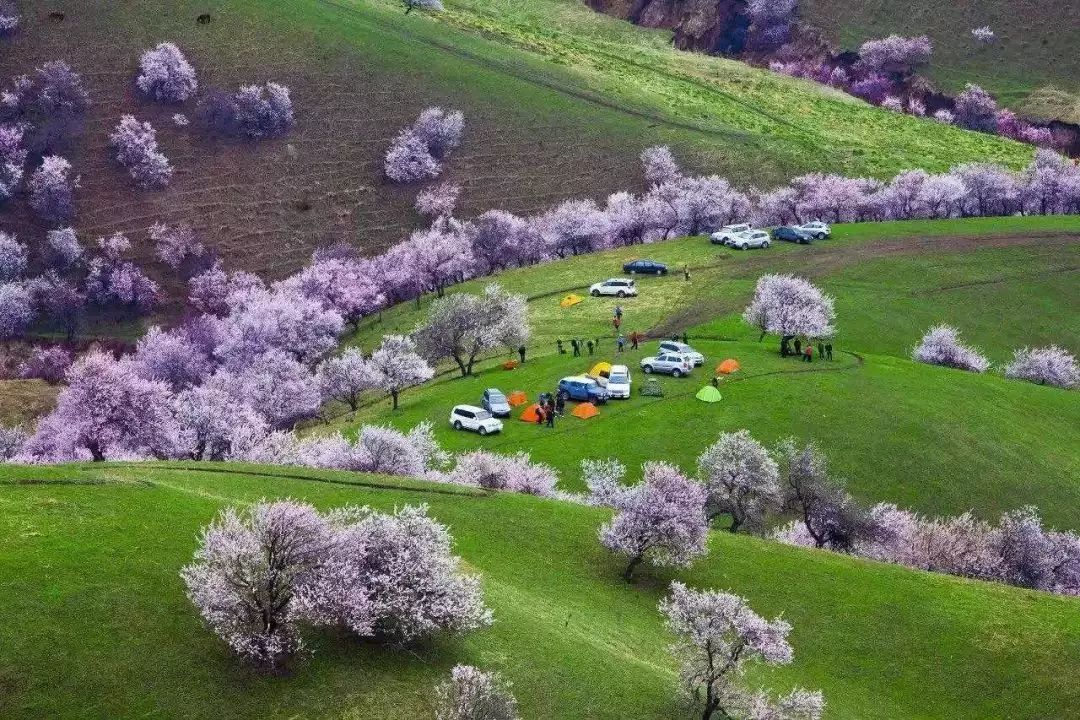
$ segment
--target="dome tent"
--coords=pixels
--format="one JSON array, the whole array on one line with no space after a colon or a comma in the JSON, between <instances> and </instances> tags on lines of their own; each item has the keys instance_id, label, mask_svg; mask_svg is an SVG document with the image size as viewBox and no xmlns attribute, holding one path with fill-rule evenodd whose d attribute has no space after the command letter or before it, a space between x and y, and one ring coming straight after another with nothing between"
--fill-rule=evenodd
<instances>
[{"instance_id":1,"label":"dome tent","mask_svg":"<svg viewBox=\"0 0 1080 720\"><path fill-rule=\"evenodd\" d=\"M612 365L604 360L593 365L588 374L593 377L607 376L610 375Z\"/></svg>"},{"instance_id":2,"label":"dome tent","mask_svg":"<svg viewBox=\"0 0 1080 720\"><path fill-rule=\"evenodd\" d=\"M519 419L525 422L536 423L539 419L539 411L540 407L537 403L533 403L526 408L519 417Z\"/></svg>"},{"instance_id":3,"label":"dome tent","mask_svg":"<svg viewBox=\"0 0 1080 720\"><path fill-rule=\"evenodd\" d=\"M741 369L739 362L735 359L729 358L720 363L716 368L716 374L729 374L737 371Z\"/></svg>"},{"instance_id":4,"label":"dome tent","mask_svg":"<svg viewBox=\"0 0 1080 720\"><path fill-rule=\"evenodd\" d=\"M581 419L588 419L599 415L599 411L593 403L587 402L583 402L576 406L571 413L572 415Z\"/></svg>"},{"instance_id":5,"label":"dome tent","mask_svg":"<svg viewBox=\"0 0 1080 720\"><path fill-rule=\"evenodd\" d=\"M582 302L583 298L580 296L575 294L571 294L564 297L559 303L561 308L567 308Z\"/></svg>"},{"instance_id":6,"label":"dome tent","mask_svg":"<svg viewBox=\"0 0 1080 720\"><path fill-rule=\"evenodd\" d=\"M508 398L508 403L513 407L517 407L528 403L527 394L523 391L517 390L512 392L511 392Z\"/></svg>"},{"instance_id":7,"label":"dome tent","mask_svg":"<svg viewBox=\"0 0 1080 720\"><path fill-rule=\"evenodd\" d=\"M710 385L706 385L699 390L695 396L700 401L711 403L719 402L722 398L721 394L717 388Z\"/></svg>"}]
</instances>

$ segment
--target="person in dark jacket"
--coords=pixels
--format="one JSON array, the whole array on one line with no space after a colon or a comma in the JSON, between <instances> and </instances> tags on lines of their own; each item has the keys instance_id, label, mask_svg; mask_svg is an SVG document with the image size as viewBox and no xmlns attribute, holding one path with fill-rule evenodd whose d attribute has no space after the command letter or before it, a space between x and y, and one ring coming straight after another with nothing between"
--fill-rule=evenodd
<instances>
[{"instance_id":1,"label":"person in dark jacket","mask_svg":"<svg viewBox=\"0 0 1080 720\"><path fill-rule=\"evenodd\" d=\"M589 356L592 356L594 353L594 344L592 340L588 340L586 344Z\"/></svg>"},{"instance_id":2,"label":"person in dark jacket","mask_svg":"<svg viewBox=\"0 0 1080 720\"><path fill-rule=\"evenodd\" d=\"M689 344L688 341L688 335L686 331L685 330L682 334L682 343L685 344Z\"/></svg>"},{"instance_id":3,"label":"person in dark jacket","mask_svg":"<svg viewBox=\"0 0 1080 720\"><path fill-rule=\"evenodd\" d=\"M565 350L562 339L557 339L556 341L558 354L565 354Z\"/></svg>"},{"instance_id":4,"label":"person in dark jacket","mask_svg":"<svg viewBox=\"0 0 1080 720\"><path fill-rule=\"evenodd\" d=\"M825 348L823 343L820 340L817 344L817 349L819 360L823 360L825 357Z\"/></svg>"},{"instance_id":5,"label":"person in dark jacket","mask_svg":"<svg viewBox=\"0 0 1080 720\"><path fill-rule=\"evenodd\" d=\"M831 343L825 344L825 351L827 360L832 361L833 359L833 347Z\"/></svg>"},{"instance_id":6,"label":"person in dark jacket","mask_svg":"<svg viewBox=\"0 0 1080 720\"><path fill-rule=\"evenodd\" d=\"M580 343L578 339L572 337L571 341L572 355L574 357L578 357L581 355L580 348Z\"/></svg>"},{"instance_id":7,"label":"person in dark jacket","mask_svg":"<svg viewBox=\"0 0 1080 720\"><path fill-rule=\"evenodd\" d=\"M556 413L561 417L564 413L565 409L565 405L566 399L564 393L559 393L556 397L555 403L555 407Z\"/></svg>"},{"instance_id":8,"label":"person in dark jacket","mask_svg":"<svg viewBox=\"0 0 1080 720\"><path fill-rule=\"evenodd\" d=\"M786 357L792 353L789 346L789 338L785 336L781 341L780 351L781 357Z\"/></svg>"},{"instance_id":9,"label":"person in dark jacket","mask_svg":"<svg viewBox=\"0 0 1080 720\"><path fill-rule=\"evenodd\" d=\"M518 349L518 353L520 358L520 362L523 364L525 363L526 349L525 345L521 345Z\"/></svg>"},{"instance_id":10,"label":"person in dark jacket","mask_svg":"<svg viewBox=\"0 0 1080 720\"><path fill-rule=\"evenodd\" d=\"M793 345L794 345L794 349L796 356L800 356L802 353L802 344L800 338L795 338Z\"/></svg>"},{"instance_id":11,"label":"person in dark jacket","mask_svg":"<svg viewBox=\"0 0 1080 720\"><path fill-rule=\"evenodd\" d=\"M556 411L553 399L549 398L545 411L546 425L550 428L554 428L554 423Z\"/></svg>"},{"instance_id":12,"label":"person in dark jacket","mask_svg":"<svg viewBox=\"0 0 1080 720\"><path fill-rule=\"evenodd\" d=\"M539 404L537 408L537 418L536 423L541 426L543 426L545 419L545 410L543 405Z\"/></svg>"}]
</instances>

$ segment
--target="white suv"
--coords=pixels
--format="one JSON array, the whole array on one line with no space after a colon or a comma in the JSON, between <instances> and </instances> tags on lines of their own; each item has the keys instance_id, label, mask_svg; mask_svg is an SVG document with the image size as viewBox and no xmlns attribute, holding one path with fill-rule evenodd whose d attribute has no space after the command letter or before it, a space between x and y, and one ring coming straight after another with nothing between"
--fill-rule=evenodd
<instances>
[{"instance_id":1,"label":"white suv","mask_svg":"<svg viewBox=\"0 0 1080 720\"><path fill-rule=\"evenodd\" d=\"M639 362L644 373L650 374L655 372L669 374L676 378L689 375L693 367L693 362L688 356L661 351L657 356L644 358Z\"/></svg>"},{"instance_id":2,"label":"white suv","mask_svg":"<svg viewBox=\"0 0 1080 720\"><path fill-rule=\"evenodd\" d=\"M811 221L795 227L795 229L809 234L815 239L823 239L831 237L831 228L828 224L821 221Z\"/></svg>"},{"instance_id":3,"label":"white suv","mask_svg":"<svg viewBox=\"0 0 1080 720\"><path fill-rule=\"evenodd\" d=\"M761 230L751 230L737 235L731 241L729 245L738 249L743 250L750 248L769 248L771 241L769 232Z\"/></svg>"},{"instance_id":4,"label":"white suv","mask_svg":"<svg viewBox=\"0 0 1080 720\"><path fill-rule=\"evenodd\" d=\"M628 367L624 365L612 365L606 385L610 398L616 398L627 399L631 397L631 387L632 379Z\"/></svg>"},{"instance_id":5,"label":"white suv","mask_svg":"<svg viewBox=\"0 0 1080 720\"><path fill-rule=\"evenodd\" d=\"M695 367L700 366L704 364L704 356L689 345L680 342L668 340L670 341L662 341L659 345L661 353L685 355L690 358Z\"/></svg>"},{"instance_id":6,"label":"white suv","mask_svg":"<svg viewBox=\"0 0 1080 720\"><path fill-rule=\"evenodd\" d=\"M456 405L451 412L449 422L455 430L467 430L474 431L482 435L499 432L503 429L503 423L491 415L488 411L476 406L466 405Z\"/></svg>"},{"instance_id":7,"label":"white suv","mask_svg":"<svg viewBox=\"0 0 1080 720\"><path fill-rule=\"evenodd\" d=\"M622 297L633 296L638 295L634 279L613 278L611 279L593 284L590 288L590 294L596 298L602 295Z\"/></svg>"},{"instance_id":8,"label":"white suv","mask_svg":"<svg viewBox=\"0 0 1080 720\"><path fill-rule=\"evenodd\" d=\"M738 235L751 230L751 225L747 224L735 224L725 226L710 235L710 242L714 244L730 245L732 240Z\"/></svg>"}]
</instances>

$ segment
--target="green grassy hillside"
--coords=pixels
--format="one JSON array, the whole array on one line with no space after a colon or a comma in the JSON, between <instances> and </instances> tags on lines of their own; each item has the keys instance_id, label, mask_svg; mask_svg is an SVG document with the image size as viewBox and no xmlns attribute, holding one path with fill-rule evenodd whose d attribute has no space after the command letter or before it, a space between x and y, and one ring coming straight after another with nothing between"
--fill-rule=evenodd
<instances>
[{"instance_id":1,"label":"green grassy hillside","mask_svg":"<svg viewBox=\"0 0 1080 720\"><path fill-rule=\"evenodd\" d=\"M616 456L634 468L646 459L671 459L688 467L720 431L745 428L768 443L791 434L820 444L857 494L869 501L887 500L934 513L957 513L972 508L988 517L1023 504L1038 504L1051 524L1080 528L1080 456L1080 395L1005 379L996 371L983 376L912 363L909 352L929 326L943 321L956 325L997 364L1009 360L1015 347L1053 343L1078 351L1080 336L1075 322L1080 306L1075 291L1080 260L1077 217L837 226L834 237L809 247L781 243L765 251L722 250L697 237L506 272L496 278L508 288L531 296L532 361L509 373L494 358L474 377L459 380L452 371L427 386L406 392L397 413L383 399L312 431L351 430L361 423L390 422L403 428L430 419L441 441L454 450L484 447L506 451L524 449L563 472L569 487L578 487L577 467L583 458ZM654 337L685 331L706 358L706 367L683 379L661 378L666 397L611 401L594 420L565 418L554 431L510 419L503 434L483 439L448 428L447 416L454 403L477 403L483 388L523 389L531 396L553 389L560 377L587 371L593 362L555 353L555 338L603 336L596 360L617 361L610 320L616 299L591 299L565 310L557 302L567 291L619 273L623 261L633 257L648 257L692 268L689 284L677 273L663 279L639 278L641 296L620 302L625 310L623 331L647 331ZM807 364L777 357L775 339L763 341L738 318L761 273L794 272L814 279L837 299L836 361ZM384 332L411 330L424 314L406 304L365 325L355 341L370 350ZM742 372L724 381L722 402L711 406L693 398L716 364L729 356L741 361ZM657 348L653 341L621 357L641 383L637 361ZM460 289L478 289L482 280Z\"/></svg>"},{"instance_id":2,"label":"green grassy hillside","mask_svg":"<svg viewBox=\"0 0 1080 720\"><path fill-rule=\"evenodd\" d=\"M795 664L750 678L780 691L796 684L824 690L830 719L1069 717L1079 700L1080 607L1077 601L787 547L738 535L714 534L709 555L685 573L649 575L633 587L618 580L619 564L600 548L595 535L606 511L515 495L496 495L353 475L200 465L198 472L149 465L0 469L0 589L5 599L5 622L0 625L0 715L6 718L284 718L420 720L431 717L430 688L457 662L499 669L514 682L523 717L534 719L686 718L675 699L676 677L656 604L670 578L745 594L757 611L791 621ZM469 567L483 574L486 597L497 618L493 627L460 640L445 639L401 650L326 634L313 637L314 655L283 676L262 677L241 669L194 615L177 574L194 550L197 532L223 505L277 497L297 498L327 508L353 503L388 509L407 503L428 503L433 516L448 524Z\"/></svg>"},{"instance_id":3,"label":"green grassy hillside","mask_svg":"<svg viewBox=\"0 0 1080 720\"><path fill-rule=\"evenodd\" d=\"M391 187L381 179L381 157L392 137L426 105L440 103L463 109L469 123L464 144L449 163L444 178L464 184L463 214L499 207L528 213L570 196L597 196L640 184L637 155L647 145L669 142L694 170L728 174L743 185L769 186L802 172L821 169L884 177L911 166L939 170L966 160L996 160L1017 168L1031 157L1030 147L876 109L842 94L724 60L673 50L665 33L645 30L594 13L576 0L494 1L453 0L442 15L404 14L400 4L386 0L137 0L118 4L97 0L68 7L62 23L48 18L55 3L24 4L22 31L5 43L0 65L2 76L26 72L46 60L63 57L84 73L94 100L84 132L71 158L82 179L76 227L86 240L119 230L129 233L142 259L151 257L145 230L156 221L192 223L229 264L277 277L296 268L317 245L343 239L373 251L401 238L419 221L410 208L416 189ZM292 87L299 125L285 140L255 144L209 143L172 127L174 109L150 105L135 97L132 86L140 51L163 39L179 42L197 66L202 84L228 87L272 78ZM138 193L111 160L105 136L125 111L155 123L162 148L178 169L172 186L163 192ZM10 228L34 244L42 234L17 201L6 212ZM194 21L204 11L213 17L207 26ZM180 286L165 276L166 286L176 294Z\"/></svg>"},{"instance_id":4,"label":"green grassy hillside","mask_svg":"<svg viewBox=\"0 0 1080 720\"><path fill-rule=\"evenodd\" d=\"M945 3L921 0L899 3L882 0L804 0L800 5L802 18L823 30L844 48L856 48L865 40L895 33L907 35L929 35L934 41L934 54L927 74L947 90L960 91L967 82L977 83L994 92L1004 103L1023 110L1080 122L1080 61L1073 50L1080 39L1080 6L1069 0L1025 0L1016 3L997 0ZM991 46L982 46L971 37L970 29L989 25L998 37Z\"/></svg>"}]
</instances>

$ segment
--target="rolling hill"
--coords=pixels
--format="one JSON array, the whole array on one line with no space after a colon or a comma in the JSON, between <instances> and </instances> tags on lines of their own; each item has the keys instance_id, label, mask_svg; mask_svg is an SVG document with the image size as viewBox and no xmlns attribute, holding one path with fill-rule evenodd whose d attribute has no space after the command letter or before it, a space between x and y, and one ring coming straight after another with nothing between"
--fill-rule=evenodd
<instances>
[{"instance_id":1,"label":"rolling hill","mask_svg":"<svg viewBox=\"0 0 1080 720\"><path fill-rule=\"evenodd\" d=\"M633 587L618 580L619 564L601 549L595 535L606 511L517 495L493 494L348 474L231 466L114 465L1 469L0 556L6 622L0 628L0 713L6 718L76 717L295 718L430 718L431 687L456 663L468 662L499 670L514 682L523 717L537 719L686 718L676 698L676 672L656 605L670 579L746 594L757 611L791 621L795 664L750 678L780 691L796 684L822 689L828 701L827 718L866 720L904 718L1068 717L1076 706L1080 611L1076 601L716 533L708 556L678 575L651 572ZM260 676L240 668L199 620L185 597L177 572L192 556L198 531L222 505L287 496L328 508L357 503L385 509L426 502L432 515L449 526L470 569L481 573L495 625L459 640L442 639L401 650L327 634L312 636L313 655L283 675Z\"/></svg>"},{"instance_id":2,"label":"rolling hill","mask_svg":"<svg viewBox=\"0 0 1080 720\"><path fill-rule=\"evenodd\" d=\"M954 514L971 509L988 518L1015 507L1036 503L1052 525L1080 528L1080 488L1077 484L1080 408L1076 393L1007 380L996 372L982 375L912 363L909 352L928 328L943 321L955 325L996 363L1006 363L1015 347L1055 343L1074 350L1080 346L1075 288L1080 261L1077 218L1057 217L837 226L833 238L808 247L781 243L762 252L719 249L700 237L622 249L504 273L493 278L509 289L530 295L531 361L512 373L500 369L505 356L489 361L476 376L460 379L449 371L432 383L405 393L397 413L381 398L312 432L356 429L358 424L389 422L404 429L429 419L443 444L457 452L481 446L504 451L523 449L562 472L567 488L579 487L578 468L581 459L614 456L633 469L648 459L668 459L688 467L721 430L745 428L767 443L791 435L819 443L854 492L869 502L890 501L927 512ZM617 361L609 318L617 302L625 308L623 331L644 331L654 338L684 332L706 356L706 367L683 379L661 378L666 397L611 401L594 420L563 419L555 432L511 419L502 435L483 439L448 428L446 416L454 403L476 403L485 387L527 391L530 397L553 389L561 376L586 372L595 360ZM738 318L760 274L790 271L813 279L837 299L836 361L809 365L777 357L775 340L763 341ZM558 305L562 295L620 272L623 261L643 256L692 269L689 284L677 273L661 279L641 278L641 297L591 299L565 310ZM366 322L354 341L369 351L383 333L411 331L424 314L409 303ZM726 357L737 357L744 369L722 384L723 403L709 406L693 398L716 364ZM555 339L602 337L599 354L591 359L555 354ZM626 352L621 359L636 370L638 359L655 351L655 343L646 343L639 352ZM480 279L452 291L468 291L491 281Z\"/></svg>"},{"instance_id":3,"label":"rolling hill","mask_svg":"<svg viewBox=\"0 0 1080 720\"><path fill-rule=\"evenodd\" d=\"M856 48L866 40L894 33L905 35L928 35L934 42L934 54L926 73L947 91L961 91L966 83L978 83L995 94L1006 105L1036 116L1080 122L1080 62L1071 50L1080 40L1080 8L1067 0L1027 0L1018 3L993 0L959 3L916 2L898 3L875 0L852 2L845 0L804 0L800 5L801 16L844 48ZM970 36L970 29L989 25L996 33L996 43L982 47Z\"/></svg>"},{"instance_id":4,"label":"rolling hill","mask_svg":"<svg viewBox=\"0 0 1080 720\"><path fill-rule=\"evenodd\" d=\"M464 110L468 124L465 143L450 161L445 177L464 185L463 215L499 207L527 214L574 195L595 197L640 184L637 155L644 146L668 142L693 170L727 174L742 185L766 186L815 169L885 177L912 166L940 170L965 160L995 160L1017 168L1031 157L1030 147L875 109L844 95L728 61L672 50L664 33L644 30L597 14L575 0L540 0L530 3L456 1L439 15L408 14L390 0L233 0L138 0L118 4L99 0L70 6L60 2L24 3L22 30L0 47L0 75L24 73L48 59L65 58L85 75L94 103L71 159L82 180L75 225L85 242L114 231L129 232L141 260L152 257L145 231L155 221L192 223L229 265L277 277L297 268L316 246L343 239L371 252L398 240L420 221L410 208L416 189L390 186L381 178L381 156L394 134L424 107L438 102ZM198 68L203 86L228 87L274 79L292 88L299 126L285 139L254 144L207 141L173 126L171 115L193 109L153 106L136 97L132 86L140 51L164 39L177 41ZM162 148L178 169L172 185L163 192L139 193L111 159L105 136L126 111L155 123ZM17 198L0 217L5 227L35 245L43 234ZM181 287L170 275L161 277L176 298ZM195 17L208 11L213 21L199 25ZM49 17L53 9L65 10L62 22Z\"/></svg>"}]
</instances>

